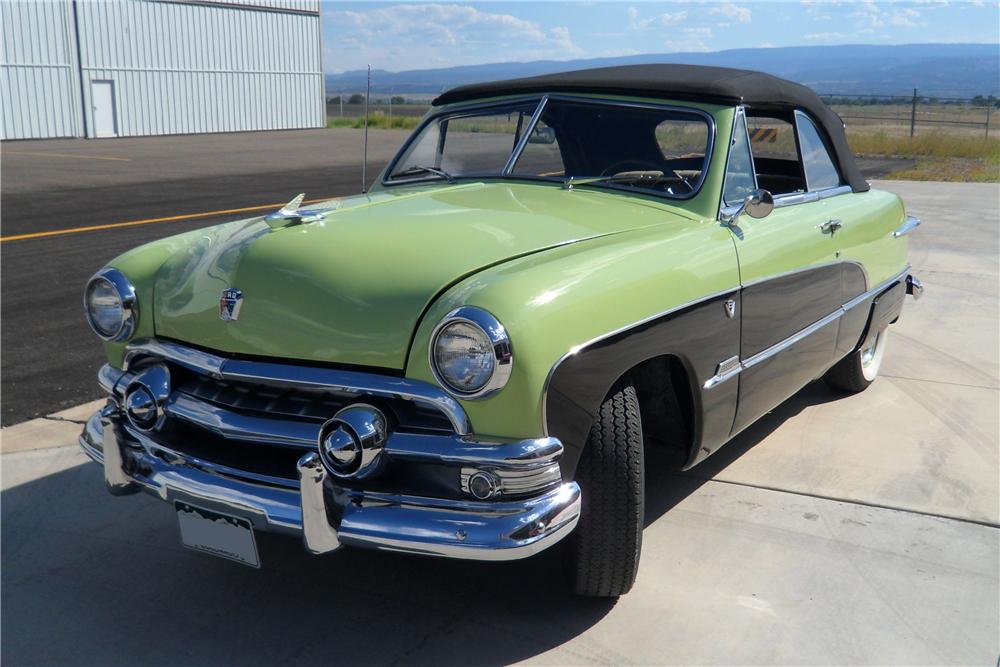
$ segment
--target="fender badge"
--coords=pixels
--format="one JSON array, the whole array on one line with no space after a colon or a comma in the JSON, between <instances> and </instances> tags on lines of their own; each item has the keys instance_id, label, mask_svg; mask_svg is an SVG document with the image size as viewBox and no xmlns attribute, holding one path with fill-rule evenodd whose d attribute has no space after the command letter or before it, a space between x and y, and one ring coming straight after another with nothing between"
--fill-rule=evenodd
<instances>
[{"instance_id":1,"label":"fender badge","mask_svg":"<svg viewBox=\"0 0 1000 667\"><path fill-rule=\"evenodd\" d=\"M735 316L736 312L736 304L735 300L729 299L724 302L724 306L727 318L731 319Z\"/></svg>"},{"instance_id":2,"label":"fender badge","mask_svg":"<svg viewBox=\"0 0 1000 667\"><path fill-rule=\"evenodd\" d=\"M226 322L239 320L238 319L243 301L243 293L238 288L229 288L222 290L219 301L219 316L221 320Z\"/></svg>"}]
</instances>

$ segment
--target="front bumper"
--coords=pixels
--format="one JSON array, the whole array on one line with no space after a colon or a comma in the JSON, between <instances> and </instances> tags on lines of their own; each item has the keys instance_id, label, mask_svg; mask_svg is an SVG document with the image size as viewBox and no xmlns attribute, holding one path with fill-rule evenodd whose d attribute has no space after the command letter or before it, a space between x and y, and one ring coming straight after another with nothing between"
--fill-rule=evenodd
<instances>
[{"instance_id":1,"label":"front bumper","mask_svg":"<svg viewBox=\"0 0 1000 667\"><path fill-rule=\"evenodd\" d=\"M80 447L96 462L103 465L106 485L112 494L123 495L144 491L169 502L184 501L249 520L257 530L302 536L306 550L319 555L347 545L474 560L513 560L533 555L555 544L574 529L580 516L580 489L576 482L563 483L537 496L514 500L482 501L419 497L367 492L338 486L324 468L316 451L307 453L298 461L299 489L282 487L240 478L238 474L229 475L224 468L166 448L145 435L129 428L121 417L114 399L89 419L79 439ZM488 465L496 462L496 453L466 463ZM534 441L482 448L509 447L517 450L531 447ZM553 456L561 454L561 445Z\"/></svg>"}]
</instances>

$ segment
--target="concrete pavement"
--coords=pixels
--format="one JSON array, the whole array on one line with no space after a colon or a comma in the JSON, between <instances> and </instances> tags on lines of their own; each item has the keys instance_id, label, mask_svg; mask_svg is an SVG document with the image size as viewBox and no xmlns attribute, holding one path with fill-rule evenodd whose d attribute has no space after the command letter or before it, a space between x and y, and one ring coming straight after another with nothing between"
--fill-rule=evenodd
<instances>
[{"instance_id":1,"label":"concrete pavement","mask_svg":"<svg viewBox=\"0 0 1000 667\"><path fill-rule=\"evenodd\" d=\"M1000 494L998 490L998 258L1000 185L878 183L905 196L909 212L926 222L912 238L911 261L928 289L921 302L908 301L890 339L882 377L864 394L843 398L814 383L699 466L685 475L659 475L651 457L643 558L635 590L615 603L572 598L560 588L558 553L510 564L465 563L350 550L317 558L306 556L295 540L259 535L263 569L256 571L182 549L172 508L145 496L114 498L102 491L101 471L73 447L15 451L2 455L3 654L8 664L500 664L931 664L996 665L1000 648ZM30 442L29 422L0 432L3 441Z\"/></svg>"}]
</instances>

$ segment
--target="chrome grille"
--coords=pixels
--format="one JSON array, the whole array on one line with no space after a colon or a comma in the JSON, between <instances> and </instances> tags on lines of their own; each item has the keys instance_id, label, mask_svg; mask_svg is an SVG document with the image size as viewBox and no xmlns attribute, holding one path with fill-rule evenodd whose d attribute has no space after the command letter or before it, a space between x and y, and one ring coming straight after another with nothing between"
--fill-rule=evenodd
<instances>
[{"instance_id":1,"label":"chrome grille","mask_svg":"<svg viewBox=\"0 0 1000 667\"><path fill-rule=\"evenodd\" d=\"M260 414L278 418L302 420L322 423L348 404L364 398L354 394L338 394L325 391L278 387L217 379L178 368L172 370L176 390L192 398L244 414ZM409 401L391 399L383 402L388 404L396 418L400 429L421 432L452 433L451 424L443 414L432 409L417 405Z\"/></svg>"}]
</instances>

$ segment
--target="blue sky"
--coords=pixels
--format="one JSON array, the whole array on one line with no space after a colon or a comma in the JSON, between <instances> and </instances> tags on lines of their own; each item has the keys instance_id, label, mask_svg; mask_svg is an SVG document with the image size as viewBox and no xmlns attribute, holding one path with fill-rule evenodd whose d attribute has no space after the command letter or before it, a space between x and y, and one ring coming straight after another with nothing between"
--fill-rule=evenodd
<instances>
[{"instance_id":1,"label":"blue sky","mask_svg":"<svg viewBox=\"0 0 1000 667\"><path fill-rule=\"evenodd\" d=\"M589 57L784 46L848 44L899 44L924 42L993 43L1000 41L1000 3L996 0L921 0L893 2L801 0L781 2L757 1L722 2L693 0L674 2L436 2L344 2L325 0L322 4L326 72L362 69L370 62L375 68L395 71L497 62L548 59L564 60Z\"/></svg>"}]
</instances>

